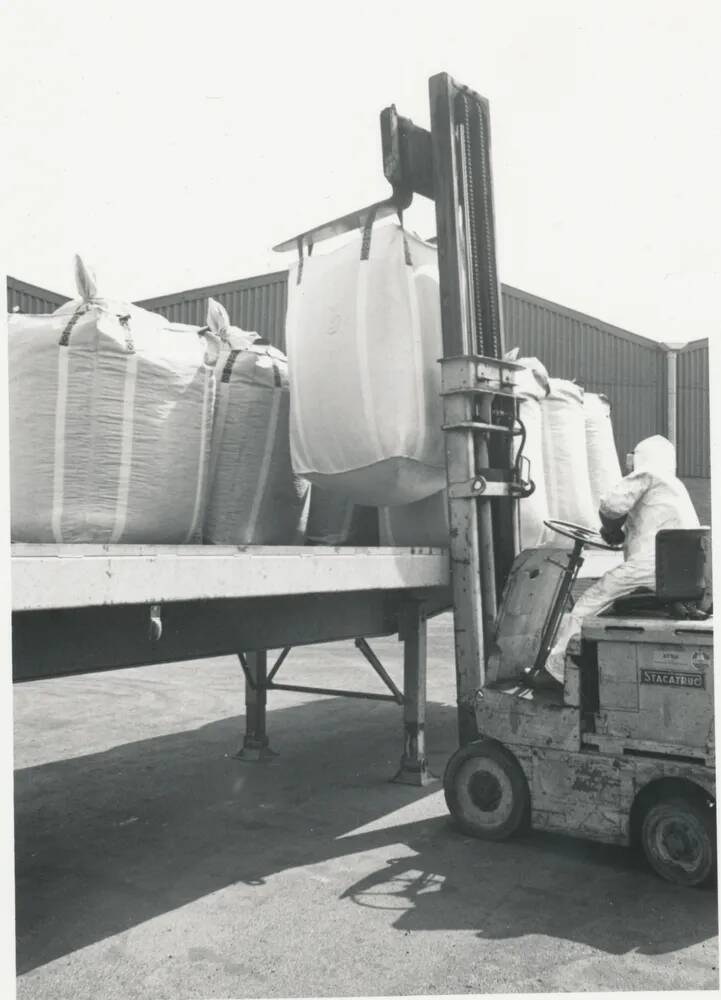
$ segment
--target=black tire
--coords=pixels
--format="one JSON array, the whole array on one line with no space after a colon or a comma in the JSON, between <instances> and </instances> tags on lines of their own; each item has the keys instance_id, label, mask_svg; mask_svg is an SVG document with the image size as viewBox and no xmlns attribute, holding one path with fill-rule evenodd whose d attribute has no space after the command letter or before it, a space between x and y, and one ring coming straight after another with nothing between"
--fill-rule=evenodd
<instances>
[{"instance_id":1,"label":"black tire","mask_svg":"<svg viewBox=\"0 0 721 1000\"><path fill-rule=\"evenodd\" d=\"M526 778L516 758L498 742L483 739L461 748L449 759L444 776L444 791L447 806L458 828L468 835L487 840L505 840L528 825L530 816L530 796Z\"/></svg>"},{"instance_id":2,"label":"black tire","mask_svg":"<svg viewBox=\"0 0 721 1000\"><path fill-rule=\"evenodd\" d=\"M711 880L716 870L715 810L709 802L689 796L675 794L651 804L643 817L641 829L641 843L648 862L659 875L670 882L689 887L701 885Z\"/></svg>"}]
</instances>

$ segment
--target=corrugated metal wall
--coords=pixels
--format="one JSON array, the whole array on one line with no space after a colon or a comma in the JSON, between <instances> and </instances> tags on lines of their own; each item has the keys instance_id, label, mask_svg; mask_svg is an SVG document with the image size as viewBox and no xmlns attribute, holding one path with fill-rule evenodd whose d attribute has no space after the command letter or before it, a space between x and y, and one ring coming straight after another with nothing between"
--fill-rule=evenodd
<instances>
[{"instance_id":1,"label":"corrugated metal wall","mask_svg":"<svg viewBox=\"0 0 721 1000\"><path fill-rule=\"evenodd\" d=\"M208 298L214 298L226 308L233 324L245 330L257 332L261 337L283 351L285 343L285 320L287 297L287 270L219 285L196 289L182 293L144 300L136 303L144 308L160 313L175 322L205 325Z\"/></svg>"},{"instance_id":2,"label":"corrugated metal wall","mask_svg":"<svg viewBox=\"0 0 721 1000\"><path fill-rule=\"evenodd\" d=\"M7 308L10 313L17 311L28 314L39 314L52 312L69 300L67 297L27 283L7 275Z\"/></svg>"},{"instance_id":3,"label":"corrugated metal wall","mask_svg":"<svg viewBox=\"0 0 721 1000\"><path fill-rule=\"evenodd\" d=\"M678 396L677 402L678 448L679 475L691 477L710 477L710 421L709 398L709 342L705 339L689 343L678 355L677 368Z\"/></svg>"},{"instance_id":4,"label":"corrugated metal wall","mask_svg":"<svg viewBox=\"0 0 721 1000\"><path fill-rule=\"evenodd\" d=\"M666 412L664 403L666 390L665 353L657 343L511 287L503 287L503 296L506 345L510 348L518 345L525 355L538 357L554 376L573 379L590 391L605 393L611 403L617 447L620 459L641 439L652 434L666 432Z\"/></svg>"}]
</instances>

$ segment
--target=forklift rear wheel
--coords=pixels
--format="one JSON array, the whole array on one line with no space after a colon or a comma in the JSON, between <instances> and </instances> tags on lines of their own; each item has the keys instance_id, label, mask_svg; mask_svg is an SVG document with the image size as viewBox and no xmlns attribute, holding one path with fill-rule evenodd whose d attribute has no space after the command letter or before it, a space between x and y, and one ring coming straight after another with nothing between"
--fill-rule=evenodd
<instances>
[{"instance_id":1,"label":"forklift rear wheel","mask_svg":"<svg viewBox=\"0 0 721 1000\"><path fill-rule=\"evenodd\" d=\"M530 813L530 796L525 776L515 757L499 743L491 740L482 740L460 748L449 760L444 777L444 789L447 806L458 827L468 835L487 840L505 840L528 824Z\"/></svg>"},{"instance_id":2,"label":"forklift rear wheel","mask_svg":"<svg viewBox=\"0 0 721 1000\"><path fill-rule=\"evenodd\" d=\"M644 852L650 864L659 875L671 882L689 887L703 884L713 876L716 861L715 826L715 812L711 805L685 796L676 796L658 801L647 810L641 828L641 839Z\"/></svg>"}]
</instances>

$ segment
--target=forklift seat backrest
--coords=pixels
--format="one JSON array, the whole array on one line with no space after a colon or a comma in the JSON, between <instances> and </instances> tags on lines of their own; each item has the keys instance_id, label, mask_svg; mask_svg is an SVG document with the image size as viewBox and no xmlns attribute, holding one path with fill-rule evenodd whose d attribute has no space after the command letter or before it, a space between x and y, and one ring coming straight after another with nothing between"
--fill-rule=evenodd
<instances>
[{"instance_id":1,"label":"forklift seat backrest","mask_svg":"<svg viewBox=\"0 0 721 1000\"><path fill-rule=\"evenodd\" d=\"M661 602L696 602L701 600L710 588L711 557L710 546L710 529L706 527L689 529L666 529L658 532L656 538L656 595Z\"/></svg>"}]
</instances>

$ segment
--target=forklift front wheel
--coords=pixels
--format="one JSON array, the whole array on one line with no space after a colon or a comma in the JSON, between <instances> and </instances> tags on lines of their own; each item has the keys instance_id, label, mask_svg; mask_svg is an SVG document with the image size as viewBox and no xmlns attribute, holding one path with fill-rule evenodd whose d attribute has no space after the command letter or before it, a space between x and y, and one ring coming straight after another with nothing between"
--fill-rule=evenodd
<instances>
[{"instance_id":1,"label":"forklift front wheel","mask_svg":"<svg viewBox=\"0 0 721 1000\"><path fill-rule=\"evenodd\" d=\"M703 884L713 876L716 860L715 825L715 810L708 804L681 795L661 799L649 808L644 817L641 829L641 839L644 852L650 864L659 875L671 882L689 887Z\"/></svg>"},{"instance_id":2,"label":"forklift front wheel","mask_svg":"<svg viewBox=\"0 0 721 1000\"><path fill-rule=\"evenodd\" d=\"M487 840L504 840L528 825L530 814L530 797L526 778L516 758L497 741L482 740L467 745L456 751L449 761L444 776L444 791L447 806L459 829L468 835Z\"/></svg>"}]
</instances>

